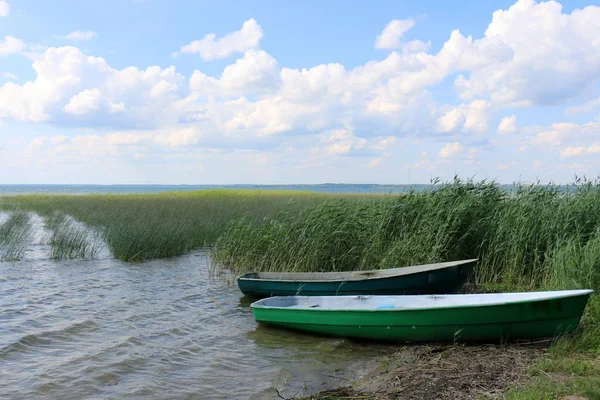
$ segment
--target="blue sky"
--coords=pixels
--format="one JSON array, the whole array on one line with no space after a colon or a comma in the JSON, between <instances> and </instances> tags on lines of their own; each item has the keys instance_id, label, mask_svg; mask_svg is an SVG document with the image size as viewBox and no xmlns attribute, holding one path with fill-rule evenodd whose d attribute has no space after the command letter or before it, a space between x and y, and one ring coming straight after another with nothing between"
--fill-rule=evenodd
<instances>
[{"instance_id":1,"label":"blue sky","mask_svg":"<svg viewBox=\"0 0 600 400\"><path fill-rule=\"evenodd\" d=\"M450 179L455 176L495 179L503 183L517 181L570 182L575 175L598 176L600 159L600 8L588 1L403 2L328 2L129 0L95 2L87 1L0 0L0 173L0 183L154 183L177 184L278 183L426 183L432 178Z\"/></svg>"}]
</instances>

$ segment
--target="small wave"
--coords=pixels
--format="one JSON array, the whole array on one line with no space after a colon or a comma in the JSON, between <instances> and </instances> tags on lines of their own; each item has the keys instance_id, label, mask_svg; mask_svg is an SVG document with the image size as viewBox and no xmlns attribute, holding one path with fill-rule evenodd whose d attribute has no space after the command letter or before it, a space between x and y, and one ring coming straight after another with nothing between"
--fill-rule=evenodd
<instances>
[{"instance_id":1,"label":"small wave","mask_svg":"<svg viewBox=\"0 0 600 400\"><path fill-rule=\"evenodd\" d=\"M63 327L26 334L15 341L0 348L0 359L14 352L21 351L28 351L33 349L50 345L56 342L56 340L64 340L79 336L92 332L96 329L97 325L93 320L88 319L80 322L71 323Z\"/></svg>"}]
</instances>

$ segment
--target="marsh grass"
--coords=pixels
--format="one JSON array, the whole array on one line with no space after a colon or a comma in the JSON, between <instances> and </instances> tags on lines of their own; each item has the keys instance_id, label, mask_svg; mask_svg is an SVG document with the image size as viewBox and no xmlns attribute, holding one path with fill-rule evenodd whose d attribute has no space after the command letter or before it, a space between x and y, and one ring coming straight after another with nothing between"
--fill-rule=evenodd
<instances>
[{"instance_id":1,"label":"marsh grass","mask_svg":"<svg viewBox=\"0 0 600 400\"><path fill-rule=\"evenodd\" d=\"M452 182L439 185L432 189L395 196L333 200L296 210L284 210L260 220L243 217L232 220L216 243L213 253L214 258L221 266L240 272L248 269L268 271L335 271L392 267L470 258L478 258L477 278L480 283L499 283L526 288L553 287L600 287L600 181L578 181L569 187L543 186L516 186L509 191L492 182L461 181L458 177Z\"/></svg>"},{"instance_id":2,"label":"marsh grass","mask_svg":"<svg viewBox=\"0 0 600 400\"><path fill-rule=\"evenodd\" d=\"M69 215L89 228L100 233L115 258L127 261L136 261L177 256L196 248L213 244L233 217L245 215L252 221L257 221L282 209L297 210L312 204L317 204L331 197L357 197L353 195L314 194L302 192L234 190L209 190L194 192L180 192L138 195L33 195L3 197L3 207L34 211L52 222L54 213ZM62 225L53 234L53 255L60 258L75 256L82 253L89 254L89 249L84 251L85 241L81 230Z\"/></svg>"},{"instance_id":3,"label":"marsh grass","mask_svg":"<svg viewBox=\"0 0 600 400\"><path fill-rule=\"evenodd\" d=\"M31 218L29 214L25 212L11 212L5 220L5 221L0 224L0 260L17 260L21 258L25 250L32 240L32 227Z\"/></svg>"},{"instance_id":4,"label":"marsh grass","mask_svg":"<svg viewBox=\"0 0 600 400\"><path fill-rule=\"evenodd\" d=\"M102 239L99 233L67 215L57 212L49 214L45 219L45 227L51 232L48 241L50 248L50 258L59 260L70 259L77 259L94 258L97 254L102 244Z\"/></svg>"},{"instance_id":5,"label":"marsh grass","mask_svg":"<svg viewBox=\"0 0 600 400\"><path fill-rule=\"evenodd\" d=\"M505 194L496 184L484 182L477 183L458 181L450 185L444 185L435 190L420 192L412 191L401 196L334 200L306 207L300 212L289 210L259 221L242 218L231 221L224 233L217 241L213 256L218 263L239 272L247 268L274 271L336 271L393 267L397 266L477 257L488 238L493 220L489 212L495 210Z\"/></svg>"}]
</instances>

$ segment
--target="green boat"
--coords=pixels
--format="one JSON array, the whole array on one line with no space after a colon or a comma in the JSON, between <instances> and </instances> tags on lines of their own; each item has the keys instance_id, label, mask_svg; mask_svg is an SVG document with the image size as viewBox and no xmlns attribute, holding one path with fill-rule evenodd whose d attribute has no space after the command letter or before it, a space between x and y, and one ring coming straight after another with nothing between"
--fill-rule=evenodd
<instances>
[{"instance_id":1,"label":"green boat","mask_svg":"<svg viewBox=\"0 0 600 400\"><path fill-rule=\"evenodd\" d=\"M332 336L390 341L417 342L492 341L552 337L570 332L577 327L592 290L570 290L522 293L448 295L390 296L301 296L275 297L259 300L251 305L256 321L281 327Z\"/></svg>"},{"instance_id":2,"label":"green boat","mask_svg":"<svg viewBox=\"0 0 600 400\"><path fill-rule=\"evenodd\" d=\"M365 295L418 294L439 294L454 293L460 289L472 272L477 259L466 260L389 269L342 272L293 273L261 272L248 273L238 277L237 282L240 289L245 295L257 298L261 298L273 296L291 296L296 295L327 296L352 295L359 294Z\"/></svg>"}]
</instances>

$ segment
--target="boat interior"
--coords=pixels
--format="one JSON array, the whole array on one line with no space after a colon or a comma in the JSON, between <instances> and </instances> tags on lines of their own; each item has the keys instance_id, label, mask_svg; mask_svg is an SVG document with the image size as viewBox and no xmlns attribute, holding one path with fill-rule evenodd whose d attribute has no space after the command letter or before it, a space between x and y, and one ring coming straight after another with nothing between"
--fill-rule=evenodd
<instances>
[{"instance_id":1,"label":"boat interior","mask_svg":"<svg viewBox=\"0 0 600 400\"><path fill-rule=\"evenodd\" d=\"M356 296L286 296L266 298L253 303L251 307L313 309L336 310L358 310L423 309L474 306L488 306L522 302L541 301L560 298L588 295L594 291L591 290L567 290L563 291L552 291L517 293L438 295L386 296L366 296L360 295Z\"/></svg>"}]
</instances>

